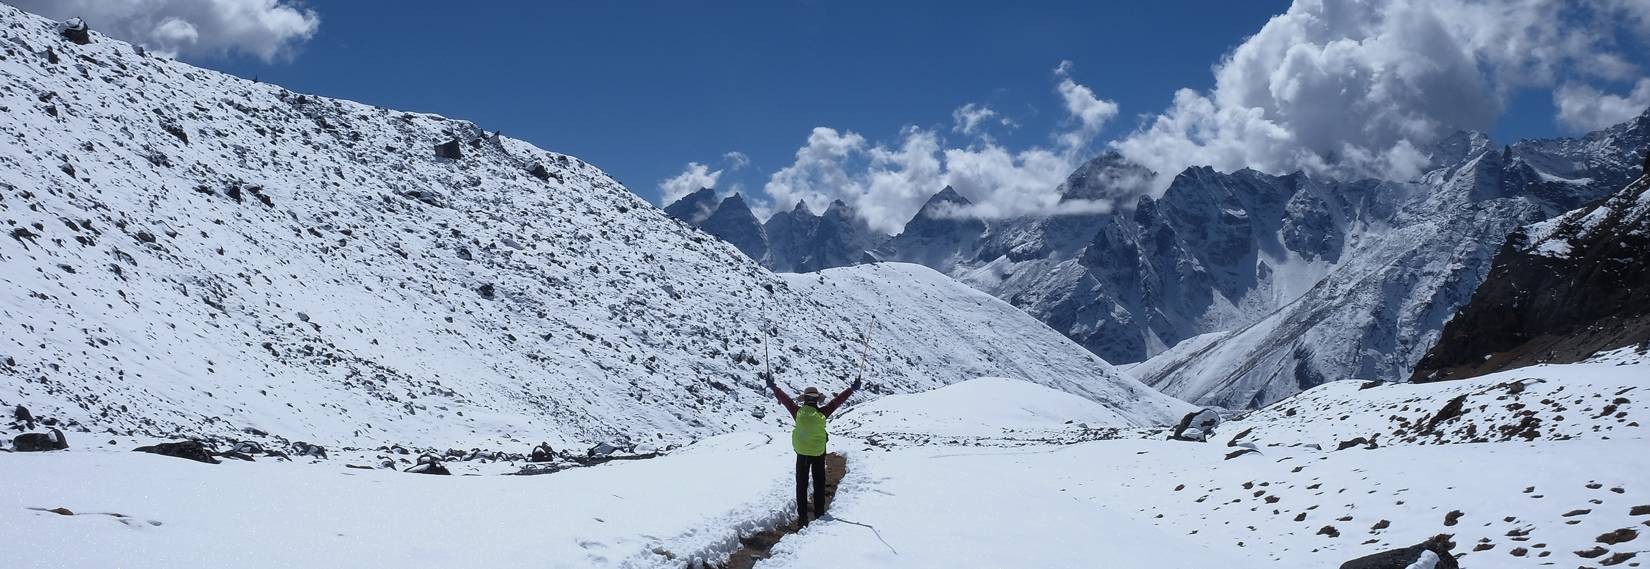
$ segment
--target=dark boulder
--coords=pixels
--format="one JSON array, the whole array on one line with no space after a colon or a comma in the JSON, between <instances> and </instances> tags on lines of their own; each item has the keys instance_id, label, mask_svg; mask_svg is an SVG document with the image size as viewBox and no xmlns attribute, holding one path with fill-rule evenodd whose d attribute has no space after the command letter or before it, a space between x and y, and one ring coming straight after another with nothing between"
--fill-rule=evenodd
<instances>
[{"instance_id":1,"label":"dark boulder","mask_svg":"<svg viewBox=\"0 0 1650 569\"><path fill-rule=\"evenodd\" d=\"M527 460L530 462L549 462L553 460L555 455L554 449L547 443L543 443L533 448Z\"/></svg>"},{"instance_id":2,"label":"dark boulder","mask_svg":"<svg viewBox=\"0 0 1650 569\"><path fill-rule=\"evenodd\" d=\"M1204 442L1212 434L1220 422L1220 416L1212 409L1205 408L1185 415L1176 426L1169 439L1173 440Z\"/></svg>"},{"instance_id":3,"label":"dark boulder","mask_svg":"<svg viewBox=\"0 0 1650 569\"><path fill-rule=\"evenodd\" d=\"M1419 544L1405 548L1387 551L1351 560L1341 565L1339 569L1405 569L1415 565L1424 558L1433 562L1432 569L1459 569L1459 565L1450 551L1455 545L1450 539L1450 535L1440 534ZM1421 562L1421 567L1430 567Z\"/></svg>"},{"instance_id":4,"label":"dark boulder","mask_svg":"<svg viewBox=\"0 0 1650 569\"><path fill-rule=\"evenodd\" d=\"M54 428L47 433L26 433L13 438L13 449L18 452L39 452L68 449L68 445L65 435L59 430Z\"/></svg>"},{"instance_id":5,"label":"dark boulder","mask_svg":"<svg viewBox=\"0 0 1650 569\"><path fill-rule=\"evenodd\" d=\"M619 446L605 442L601 442L587 450L587 457L606 457L620 450Z\"/></svg>"},{"instance_id":6,"label":"dark boulder","mask_svg":"<svg viewBox=\"0 0 1650 569\"><path fill-rule=\"evenodd\" d=\"M165 443L135 448L134 452L143 452L186 459L211 464L217 464L221 462L215 458L214 452L201 441L189 440Z\"/></svg>"},{"instance_id":7,"label":"dark boulder","mask_svg":"<svg viewBox=\"0 0 1650 569\"><path fill-rule=\"evenodd\" d=\"M86 45L92 42L89 33L89 28L82 19L77 17L69 19L62 24L62 36L73 43L80 45Z\"/></svg>"},{"instance_id":8,"label":"dark boulder","mask_svg":"<svg viewBox=\"0 0 1650 569\"><path fill-rule=\"evenodd\" d=\"M189 144L189 139L187 131L177 123L168 121L163 121L160 126L162 130L176 138L185 144ZM238 202L242 199L236 194L235 198ZM236 191L238 195L238 189Z\"/></svg>"},{"instance_id":9,"label":"dark boulder","mask_svg":"<svg viewBox=\"0 0 1650 569\"><path fill-rule=\"evenodd\" d=\"M1340 442L1337 446L1337 451L1360 447L1371 450L1378 448L1377 440L1378 434L1367 438L1363 437L1356 437L1352 439Z\"/></svg>"},{"instance_id":10,"label":"dark boulder","mask_svg":"<svg viewBox=\"0 0 1650 569\"><path fill-rule=\"evenodd\" d=\"M529 169L529 173L533 176L541 180L548 181L552 176L548 169L542 164L535 164Z\"/></svg>"},{"instance_id":11,"label":"dark boulder","mask_svg":"<svg viewBox=\"0 0 1650 569\"><path fill-rule=\"evenodd\" d=\"M326 448L322 446L300 441L290 444L291 456L308 456L323 459L328 459L328 454Z\"/></svg>"},{"instance_id":12,"label":"dark boulder","mask_svg":"<svg viewBox=\"0 0 1650 569\"><path fill-rule=\"evenodd\" d=\"M455 138L444 143L434 146L435 153L438 157L456 160L462 159L463 155L461 143Z\"/></svg>"},{"instance_id":13,"label":"dark boulder","mask_svg":"<svg viewBox=\"0 0 1650 569\"><path fill-rule=\"evenodd\" d=\"M404 472L413 473L435 475L451 475L451 473L437 456L429 454L425 454L420 457L417 464L404 470Z\"/></svg>"},{"instance_id":14,"label":"dark boulder","mask_svg":"<svg viewBox=\"0 0 1650 569\"><path fill-rule=\"evenodd\" d=\"M14 420L17 422L22 423L28 426L28 428L33 428L33 424L35 420L32 414L27 408L22 405L17 405L14 410Z\"/></svg>"},{"instance_id":15,"label":"dark boulder","mask_svg":"<svg viewBox=\"0 0 1650 569\"><path fill-rule=\"evenodd\" d=\"M1440 424L1459 417L1464 414L1466 394L1462 394L1450 400L1436 413L1429 419L1422 432L1429 433L1434 432Z\"/></svg>"}]
</instances>

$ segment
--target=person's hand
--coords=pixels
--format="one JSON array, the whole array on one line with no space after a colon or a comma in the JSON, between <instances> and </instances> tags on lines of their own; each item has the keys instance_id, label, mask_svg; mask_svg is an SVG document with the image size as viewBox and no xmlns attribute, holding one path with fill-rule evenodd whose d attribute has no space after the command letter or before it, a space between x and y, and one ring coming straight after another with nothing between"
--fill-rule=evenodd
<instances>
[{"instance_id":1,"label":"person's hand","mask_svg":"<svg viewBox=\"0 0 1650 569\"><path fill-rule=\"evenodd\" d=\"M772 376L768 374L763 374L764 379L766 387L771 388L775 387L776 384Z\"/></svg>"},{"instance_id":2,"label":"person's hand","mask_svg":"<svg viewBox=\"0 0 1650 569\"><path fill-rule=\"evenodd\" d=\"M862 379L856 378L851 385L851 389L858 390L862 385Z\"/></svg>"}]
</instances>

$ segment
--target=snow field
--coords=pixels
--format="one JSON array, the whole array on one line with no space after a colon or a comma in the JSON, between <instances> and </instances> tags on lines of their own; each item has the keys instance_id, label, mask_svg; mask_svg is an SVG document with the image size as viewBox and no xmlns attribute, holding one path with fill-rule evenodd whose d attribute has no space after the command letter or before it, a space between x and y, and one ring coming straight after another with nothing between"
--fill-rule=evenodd
<instances>
[{"instance_id":1,"label":"snow field","mask_svg":"<svg viewBox=\"0 0 1650 569\"><path fill-rule=\"evenodd\" d=\"M0 532L31 545L7 553L7 567L443 567L466 566L630 567L679 567L694 559L719 559L737 546L737 530L791 514L791 454L787 437L741 432L712 438L662 458L604 465L539 476L427 476L380 470L348 470L335 465L229 461L215 466L142 453L77 450L0 456ZM30 509L69 508L72 517Z\"/></svg>"}]
</instances>

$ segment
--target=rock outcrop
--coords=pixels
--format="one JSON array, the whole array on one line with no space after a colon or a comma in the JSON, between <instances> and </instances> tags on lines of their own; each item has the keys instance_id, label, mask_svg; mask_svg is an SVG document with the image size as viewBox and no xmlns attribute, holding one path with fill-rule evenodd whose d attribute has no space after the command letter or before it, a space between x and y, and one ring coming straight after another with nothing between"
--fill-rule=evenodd
<instances>
[{"instance_id":1,"label":"rock outcrop","mask_svg":"<svg viewBox=\"0 0 1650 569\"><path fill-rule=\"evenodd\" d=\"M1647 175L1598 204L1514 231L1503 245L1485 282L1476 290L1471 299L1446 325L1438 342L1419 363L1412 378L1415 382L1455 379L1539 363L1569 363L1584 359L1600 351L1636 345L1650 346L1650 179Z\"/></svg>"},{"instance_id":2,"label":"rock outcrop","mask_svg":"<svg viewBox=\"0 0 1650 569\"><path fill-rule=\"evenodd\" d=\"M210 464L217 464L221 462L215 457L216 453L201 441L193 440L171 442L134 448L134 452L143 452L185 459Z\"/></svg>"}]
</instances>

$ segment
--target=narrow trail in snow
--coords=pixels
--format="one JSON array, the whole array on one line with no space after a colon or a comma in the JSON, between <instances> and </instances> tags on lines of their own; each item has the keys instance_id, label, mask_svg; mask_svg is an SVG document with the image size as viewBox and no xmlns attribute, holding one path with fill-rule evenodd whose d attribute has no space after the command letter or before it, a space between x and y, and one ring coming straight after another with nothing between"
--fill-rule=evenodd
<instances>
[{"instance_id":1,"label":"narrow trail in snow","mask_svg":"<svg viewBox=\"0 0 1650 569\"><path fill-rule=\"evenodd\" d=\"M791 520L740 538L741 548L731 553L726 561L712 566L717 569L751 569L759 561L770 557L772 548L786 535L795 533L799 530ZM848 471L846 457L837 453L826 454L826 483L825 487L827 512L834 501L835 494L839 483Z\"/></svg>"}]
</instances>

